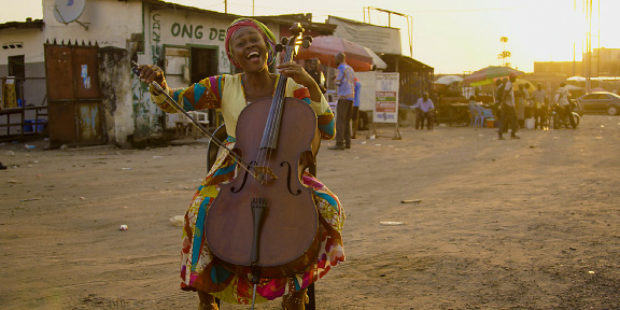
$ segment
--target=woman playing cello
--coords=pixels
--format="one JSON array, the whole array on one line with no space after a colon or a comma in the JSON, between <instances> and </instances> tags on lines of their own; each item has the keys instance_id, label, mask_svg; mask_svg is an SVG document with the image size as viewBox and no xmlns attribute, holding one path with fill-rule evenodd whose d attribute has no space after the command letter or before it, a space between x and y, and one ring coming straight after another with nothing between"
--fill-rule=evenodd
<instances>
[{"instance_id":1,"label":"woman playing cello","mask_svg":"<svg viewBox=\"0 0 620 310\"><path fill-rule=\"evenodd\" d=\"M157 82L178 102L187 110L221 108L228 135L227 146L232 147L235 142L235 130L239 115L245 106L258 99L272 96L279 76L269 71L268 66L274 59L274 35L263 23L249 18L236 19L228 28L225 43L227 54L231 63L241 70L240 74L208 77L187 88L170 90L167 86L162 70L156 66L144 65L138 67L141 79L146 83ZM205 243L204 232L204 217L219 192L221 185L231 181L236 175L238 166L232 157L222 152L194 195L184 219L181 271L181 289L197 291L200 299L199 309L217 309L215 297L226 302L248 304L252 298L252 283L249 278L235 274L216 261ZM306 287L322 277L334 266L344 259L341 231L344 219L344 213L338 198L318 180L305 171L301 178L303 184L312 189L314 202L319 212L321 229L319 250L315 261L304 271L289 277L261 279L257 286L257 302L270 300L283 296L282 309L304 309L306 298ZM319 130L323 139L331 139L334 135L334 116L315 81L301 66L292 61L278 66L280 73L289 78L286 85L285 96L298 98L308 103L317 116ZM166 112L177 112L165 100L164 96L151 88L151 94L154 101Z\"/></svg>"}]
</instances>

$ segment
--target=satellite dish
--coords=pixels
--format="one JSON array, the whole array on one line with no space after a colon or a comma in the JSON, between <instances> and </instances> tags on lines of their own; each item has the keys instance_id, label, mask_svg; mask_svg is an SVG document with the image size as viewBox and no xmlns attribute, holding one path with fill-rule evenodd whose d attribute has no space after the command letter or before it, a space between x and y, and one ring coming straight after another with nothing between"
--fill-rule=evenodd
<instances>
[{"instance_id":1,"label":"satellite dish","mask_svg":"<svg viewBox=\"0 0 620 310\"><path fill-rule=\"evenodd\" d=\"M85 6L85 0L55 0L54 11L54 15L57 21L66 24L75 21L80 17L84 10Z\"/></svg>"}]
</instances>

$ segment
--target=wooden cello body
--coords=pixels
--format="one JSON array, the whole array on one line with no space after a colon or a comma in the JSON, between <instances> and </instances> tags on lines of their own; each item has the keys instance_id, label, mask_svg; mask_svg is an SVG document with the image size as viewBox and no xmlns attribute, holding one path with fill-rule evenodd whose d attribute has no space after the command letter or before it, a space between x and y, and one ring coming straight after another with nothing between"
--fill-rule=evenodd
<instances>
[{"instance_id":1,"label":"wooden cello body","mask_svg":"<svg viewBox=\"0 0 620 310\"><path fill-rule=\"evenodd\" d=\"M207 212L205 223L205 232L207 245L217 260L236 273L259 273L260 277L277 278L303 272L317 259L320 242L319 214L313 199L312 190L301 183L301 174L306 168L313 165L320 138L318 133L316 115L305 101L293 98L282 98L281 117L274 148L265 146L265 137L273 117L274 105L277 99L268 98L251 103L240 114L236 130L237 142L234 149L257 175L242 171L230 182L221 186L220 192Z\"/></svg>"}]
</instances>

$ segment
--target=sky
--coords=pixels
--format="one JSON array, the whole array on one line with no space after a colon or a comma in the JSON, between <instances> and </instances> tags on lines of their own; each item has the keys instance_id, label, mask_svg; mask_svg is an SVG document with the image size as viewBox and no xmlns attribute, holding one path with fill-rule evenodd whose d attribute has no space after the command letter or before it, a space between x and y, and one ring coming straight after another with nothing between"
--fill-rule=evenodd
<instances>
[{"instance_id":1,"label":"sky","mask_svg":"<svg viewBox=\"0 0 620 310\"><path fill-rule=\"evenodd\" d=\"M413 27L412 39L413 55L410 55L406 19L392 14L391 27L401 28L403 53L435 68L435 74L453 73L458 74L469 73L487 66L503 64L496 56L505 49L511 52L510 65L527 73L533 71L533 61L573 61L573 45L577 61L581 60L587 26L583 8L585 0L386 0L374 0L227 0L228 13L251 16L254 3L254 15L273 15L299 13L312 13L315 22L324 22L329 15L364 21L364 8L369 6L397 12L411 16ZM620 0L592 0L594 5L592 23L592 47L620 48ZM0 0L0 23L11 21L24 21L27 17L42 18L41 0ZM224 12L224 0L167 0L181 4L216 11ZM370 14L370 21L375 25L388 26L387 14L372 10ZM508 37L508 43L500 43L500 37Z\"/></svg>"}]
</instances>

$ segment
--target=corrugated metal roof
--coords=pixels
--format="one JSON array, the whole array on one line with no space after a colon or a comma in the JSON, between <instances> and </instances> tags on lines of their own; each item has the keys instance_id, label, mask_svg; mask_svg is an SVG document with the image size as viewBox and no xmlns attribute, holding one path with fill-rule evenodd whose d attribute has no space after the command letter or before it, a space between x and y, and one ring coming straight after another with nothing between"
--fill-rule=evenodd
<instances>
[{"instance_id":1,"label":"corrugated metal roof","mask_svg":"<svg viewBox=\"0 0 620 310\"><path fill-rule=\"evenodd\" d=\"M384 54L380 57L387 62L389 66L393 66L397 59L401 65L403 64L416 71L419 70L430 71L434 71L434 68L408 56L392 54Z\"/></svg>"},{"instance_id":2,"label":"corrugated metal roof","mask_svg":"<svg viewBox=\"0 0 620 310\"><path fill-rule=\"evenodd\" d=\"M42 29L45 24L44 24L43 20L39 19L36 20L28 19L24 22L18 22L14 21L1 24L0 25L0 29L6 29L13 28L20 29L37 28Z\"/></svg>"},{"instance_id":3,"label":"corrugated metal roof","mask_svg":"<svg viewBox=\"0 0 620 310\"><path fill-rule=\"evenodd\" d=\"M173 9L179 9L191 11L198 12L215 16L230 18L242 17L241 15L237 15L233 14L207 10L195 7L182 5L180 4L162 1L160 0L143 0L144 3L148 3L158 7L168 8Z\"/></svg>"}]
</instances>

